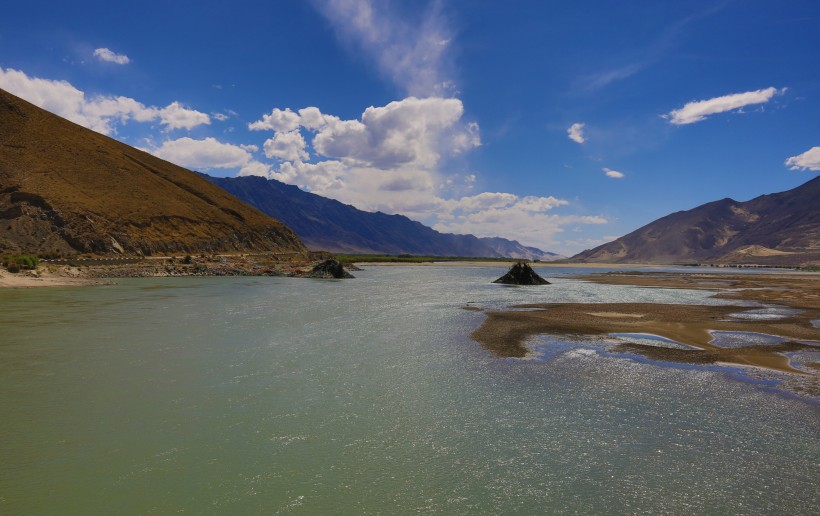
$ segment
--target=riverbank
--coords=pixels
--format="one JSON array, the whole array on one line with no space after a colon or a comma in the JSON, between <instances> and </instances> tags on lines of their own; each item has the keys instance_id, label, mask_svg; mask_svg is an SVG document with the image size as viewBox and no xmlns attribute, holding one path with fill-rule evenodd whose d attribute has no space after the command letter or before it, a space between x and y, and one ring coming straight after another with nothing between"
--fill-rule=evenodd
<instances>
[{"instance_id":1,"label":"riverbank","mask_svg":"<svg viewBox=\"0 0 820 516\"><path fill-rule=\"evenodd\" d=\"M0 288L27 288L50 287L77 286L94 285L103 284L106 282L86 277L81 272L75 268L65 266L55 270L45 267L38 268L36 271L25 271L17 273L10 273L4 269L0 269Z\"/></svg>"},{"instance_id":2,"label":"riverbank","mask_svg":"<svg viewBox=\"0 0 820 516\"><path fill-rule=\"evenodd\" d=\"M0 288L27 288L110 284L112 278L215 276L268 276L305 277L315 265L328 257L327 253L313 253L309 256L300 256L289 258L268 254L255 254L141 258L123 259L108 259L98 258L63 260L56 262L41 261L36 269L12 273L0 268Z\"/></svg>"}]
</instances>

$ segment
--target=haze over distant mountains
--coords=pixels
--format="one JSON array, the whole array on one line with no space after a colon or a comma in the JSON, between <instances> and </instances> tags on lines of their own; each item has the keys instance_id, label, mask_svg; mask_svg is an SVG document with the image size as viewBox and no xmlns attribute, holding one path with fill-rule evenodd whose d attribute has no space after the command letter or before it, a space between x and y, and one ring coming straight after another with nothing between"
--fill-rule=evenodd
<instances>
[{"instance_id":1,"label":"haze over distant mountains","mask_svg":"<svg viewBox=\"0 0 820 516\"><path fill-rule=\"evenodd\" d=\"M761 196L746 202L740 202L727 198L666 216L614 241L583 252L573 257L571 261L614 263L723 263L800 266L820 264L820 175L804 184L789 191Z\"/></svg>"},{"instance_id":2,"label":"haze over distant mountains","mask_svg":"<svg viewBox=\"0 0 820 516\"><path fill-rule=\"evenodd\" d=\"M386 254L406 254L436 256L486 257L505 257L547 261L563 258L559 255L503 238L479 238L472 235L465 235L441 233L401 215L389 215L379 212L367 212L331 199L303 191L297 187L259 177L218 178L202 175L237 197L282 222L295 231L302 241L310 248L345 253Z\"/></svg>"},{"instance_id":3,"label":"haze over distant mountains","mask_svg":"<svg viewBox=\"0 0 820 516\"><path fill-rule=\"evenodd\" d=\"M70 254L81 253L110 254L118 253L135 254L191 253L229 251L272 251L304 253L306 249L290 229L237 199L194 173L52 114L0 89L0 253Z\"/></svg>"}]
</instances>

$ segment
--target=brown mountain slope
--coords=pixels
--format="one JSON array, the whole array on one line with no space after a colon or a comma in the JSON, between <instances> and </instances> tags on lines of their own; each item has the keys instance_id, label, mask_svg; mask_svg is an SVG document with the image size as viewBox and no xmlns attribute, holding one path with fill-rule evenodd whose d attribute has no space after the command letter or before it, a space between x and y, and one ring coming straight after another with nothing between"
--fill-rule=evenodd
<instances>
[{"instance_id":1,"label":"brown mountain slope","mask_svg":"<svg viewBox=\"0 0 820 516\"><path fill-rule=\"evenodd\" d=\"M728 198L703 205L691 210L670 214L614 241L576 255L572 260L586 262L632 263L671 263L694 262L781 265L811 265L820 263L820 177L816 177L803 185L785 192L761 196L746 202L739 202Z\"/></svg>"},{"instance_id":2,"label":"brown mountain slope","mask_svg":"<svg viewBox=\"0 0 820 516\"><path fill-rule=\"evenodd\" d=\"M305 252L304 246L287 227L237 199L194 173L61 118L0 90L0 252L53 253L137 254L190 253L228 251L258 251Z\"/></svg>"}]
</instances>

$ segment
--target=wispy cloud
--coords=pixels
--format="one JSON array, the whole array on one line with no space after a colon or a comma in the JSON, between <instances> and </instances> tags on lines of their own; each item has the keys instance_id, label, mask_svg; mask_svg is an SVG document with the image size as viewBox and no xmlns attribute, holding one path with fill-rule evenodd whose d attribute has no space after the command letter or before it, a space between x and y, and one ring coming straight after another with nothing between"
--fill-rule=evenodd
<instances>
[{"instance_id":1,"label":"wispy cloud","mask_svg":"<svg viewBox=\"0 0 820 516\"><path fill-rule=\"evenodd\" d=\"M118 54L114 52L107 48L96 48L93 53L94 56L102 61L123 65L130 63L130 60L128 56L124 54Z\"/></svg>"},{"instance_id":2,"label":"wispy cloud","mask_svg":"<svg viewBox=\"0 0 820 516\"><path fill-rule=\"evenodd\" d=\"M727 95L704 100L689 102L679 109L671 111L668 115L662 115L673 125L684 125L702 121L711 115L732 111L739 110L746 106L766 103L776 95L785 93L786 88L779 89L772 87L764 89Z\"/></svg>"},{"instance_id":3,"label":"wispy cloud","mask_svg":"<svg viewBox=\"0 0 820 516\"><path fill-rule=\"evenodd\" d=\"M373 59L381 71L409 95L421 97L432 96L448 96L454 92L454 83L450 75L447 51L451 43L451 35L438 2L431 3L419 24L413 24L405 17L391 9L391 3L373 0L317 0L313 3L335 29L340 38L357 46Z\"/></svg>"},{"instance_id":4,"label":"wispy cloud","mask_svg":"<svg viewBox=\"0 0 820 516\"><path fill-rule=\"evenodd\" d=\"M820 171L820 147L816 146L801 154L789 158L785 161L785 165L790 167L791 170L805 170Z\"/></svg>"},{"instance_id":5,"label":"wispy cloud","mask_svg":"<svg viewBox=\"0 0 820 516\"><path fill-rule=\"evenodd\" d=\"M645 58L638 62L630 63L618 68L608 70L594 74L584 79L586 89L591 90L596 90L602 88L608 84L628 78L644 69L656 60L653 58Z\"/></svg>"},{"instance_id":6,"label":"wispy cloud","mask_svg":"<svg viewBox=\"0 0 820 516\"><path fill-rule=\"evenodd\" d=\"M656 38L639 51L633 53L625 64L583 77L580 82L582 87L587 90L597 90L615 82L626 79L661 61L668 52L675 47L686 32L687 27L698 20L711 16L724 8L732 0L727 0L718 4L680 19L665 27Z\"/></svg>"},{"instance_id":7,"label":"wispy cloud","mask_svg":"<svg viewBox=\"0 0 820 516\"><path fill-rule=\"evenodd\" d=\"M573 123L568 129L567 131L569 139L576 142L580 144L584 143L586 140L583 131L585 124L581 123Z\"/></svg>"}]
</instances>

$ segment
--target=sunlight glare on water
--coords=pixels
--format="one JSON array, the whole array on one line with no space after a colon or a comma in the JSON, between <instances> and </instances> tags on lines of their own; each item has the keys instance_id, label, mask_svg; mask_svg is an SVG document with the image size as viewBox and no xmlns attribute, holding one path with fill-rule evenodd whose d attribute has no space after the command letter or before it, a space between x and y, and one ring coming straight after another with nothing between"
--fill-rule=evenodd
<instances>
[{"instance_id":1,"label":"sunlight glare on water","mask_svg":"<svg viewBox=\"0 0 820 516\"><path fill-rule=\"evenodd\" d=\"M289 512L320 513L622 513L817 513L820 452L817 406L710 369L664 367L608 355L596 349L569 346L543 360L495 359L468 338L485 316L462 307L503 308L513 304L543 302L587 302L720 303L705 292L599 285L573 280L574 269L544 270L552 285L525 289L491 284L505 269L488 267L368 267L350 281L273 278L168 278L121 280L117 286L0 291L0 436L0 513Z\"/></svg>"}]
</instances>

